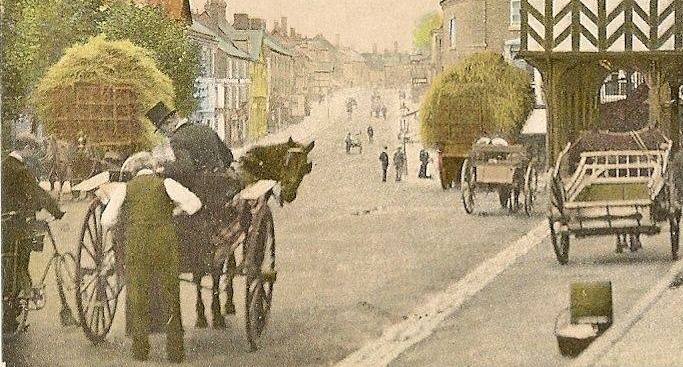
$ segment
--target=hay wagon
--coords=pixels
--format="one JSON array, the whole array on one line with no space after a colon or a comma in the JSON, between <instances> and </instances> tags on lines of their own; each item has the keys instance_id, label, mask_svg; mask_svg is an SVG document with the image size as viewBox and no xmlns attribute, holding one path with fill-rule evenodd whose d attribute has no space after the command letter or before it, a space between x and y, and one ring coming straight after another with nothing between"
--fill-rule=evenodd
<instances>
[{"instance_id":1,"label":"hay wagon","mask_svg":"<svg viewBox=\"0 0 683 367\"><path fill-rule=\"evenodd\" d=\"M616 236L620 238L659 234L665 224L669 225L671 252L674 259L678 258L681 209L677 200L669 166L672 142L658 130L646 130L636 132L620 133L593 133L585 136L573 144L568 144L558 157L551 178L549 221L553 249L560 264L567 264L569 257L570 237L581 238L595 236Z\"/></svg>"},{"instance_id":2,"label":"hay wagon","mask_svg":"<svg viewBox=\"0 0 683 367\"><path fill-rule=\"evenodd\" d=\"M491 139L487 138L481 138L473 145L468 157L462 164L461 173L461 198L465 210L469 215L474 211L476 191L494 192L498 193L501 207L506 208L515 213L520 207L519 196L523 195L525 213L530 216L533 206L538 186L538 175L534 163L534 159L529 156L526 149L523 145L509 145L505 140L498 138Z\"/></svg>"},{"instance_id":3,"label":"hay wagon","mask_svg":"<svg viewBox=\"0 0 683 367\"><path fill-rule=\"evenodd\" d=\"M133 152L136 147L143 146L146 135L138 117L137 95L129 86L88 83L76 83L75 85L64 87L54 91L51 97L55 100L54 123L45 126L48 137L47 154L42 163L51 180L79 182L92 176L105 166L107 153L124 158Z\"/></svg>"}]
</instances>

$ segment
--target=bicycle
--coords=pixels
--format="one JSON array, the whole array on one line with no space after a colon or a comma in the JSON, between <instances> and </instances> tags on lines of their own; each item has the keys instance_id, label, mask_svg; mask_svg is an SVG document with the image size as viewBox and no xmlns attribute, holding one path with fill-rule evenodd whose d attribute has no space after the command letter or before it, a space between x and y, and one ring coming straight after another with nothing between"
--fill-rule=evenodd
<instances>
[{"instance_id":1,"label":"bicycle","mask_svg":"<svg viewBox=\"0 0 683 367\"><path fill-rule=\"evenodd\" d=\"M27 321L29 311L39 310L45 307L46 301L45 296L46 280L50 269L54 270L57 287L61 305L60 316L60 322L62 326L70 326L78 324L71 311L66 299L66 290L73 291L75 287L76 271L76 263L74 255L69 252L61 253L56 246L56 242L48 221L32 218L22 219L17 212L2 213L3 227L8 226L13 228L12 221L25 220L27 225L31 228L29 238L15 238L8 251L2 253L3 271L2 275L4 286L3 298L4 318L9 317L13 320L3 320L3 340L12 340L18 335L26 331L28 327ZM33 285L27 268L26 271L30 287L25 287L21 284L19 270L20 262L20 242L30 243L31 247L29 251L42 252L46 241L50 242L53 252L37 284Z\"/></svg>"}]
</instances>

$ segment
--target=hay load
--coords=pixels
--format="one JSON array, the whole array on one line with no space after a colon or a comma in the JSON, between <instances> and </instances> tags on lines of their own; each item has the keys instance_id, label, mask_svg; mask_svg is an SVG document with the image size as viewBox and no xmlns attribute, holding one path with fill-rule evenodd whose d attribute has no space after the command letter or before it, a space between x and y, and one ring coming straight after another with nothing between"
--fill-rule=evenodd
<instances>
[{"instance_id":1,"label":"hay load","mask_svg":"<svg viewBox=\"0 0 683 367\"><path fill-rule=\"evenodd\" d=\"M469 145L474 141L456 141L460 139L474 139L471 133L473 126L477 126L478 133L501 135L512 139L516 138L533 106L534 101L531 85L531 78L526 72L507 63L500 55L490 52L485 52L469 56L443 73L432 85L421 108L421 132L423 143L434 146L458 143Z\"/></svg>"},{"instance_id":2,"label":"hay load","mask_svg":"<svg viewBox=\"0 0 683 367\"><path fill-rule=\"evenodd\" d=\"M149 149L159 141L159 137L154 134L154 126L143 114L160 100L172 107L174 99L174 91L171 79L159 70L149 52L126 41L108 41L103 35L89 39L87 43L71 47L59 61L51 67L39 83L32 97L32 102L47 132L65 140L76 141L78 133L85 133L93 145L125 145L134 149Z\"/></svg>"}]
</instances>

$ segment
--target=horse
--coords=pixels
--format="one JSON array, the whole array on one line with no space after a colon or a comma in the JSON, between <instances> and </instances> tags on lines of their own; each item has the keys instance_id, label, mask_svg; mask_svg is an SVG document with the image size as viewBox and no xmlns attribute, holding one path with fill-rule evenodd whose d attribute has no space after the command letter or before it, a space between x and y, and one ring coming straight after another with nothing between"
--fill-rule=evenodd
<instances>
[{"instance_id":1,"label":"horse","mask_svg":"<svg viewBox=\"0 0 683 367\"><path fill-rule=\"evenodd\" d=\"M305 145L296 142L290 137L287 142L273 145L255 147L246 152L239 160L239 165L236 173L241 182L241 187L245 187L259 180L273 180L278 182L281 188L279 204L290 203L296 199L298 189L304 177L312 171L312 162L308 162L308 155L315 146L315 141ZM212 275L212 296L211 300L212 324L213 328L225 328L225 322L221 309L219 294L220 277L224 274L222 263L219 267L212 261L200 261L202 264L195 264L192 274L192 279L196 287L196 310L197 318L194 327L203 328L208 326L205 314L205 308L201 295L201 278L206 275ZM226 282L227 297L224 306L227 314L235 314L235 307L233 301L233 288L234 272L228 271ZM217 221L226 221L233 213L223 213L223 219L217 217L211 213L208 221L193 221L205 223L208 232L215 230ZM203 249L193 249L212 259L217 248L211 241L202 241L205 245ZM237 266L234 255L230 254L227 265L229 269L233 269Z\"/></svg>"},{"instance_id":2,"label":"horse","mask_svg":"<svg viewBox=\"0 0 683 367\"><path fill-rule=\"evenodd\" d=\"M71 185L75 185L79 182L92 176L98 167L94 152L89 147L80 147L63 140L60 140L53 136L49 136L45 142L45 153L40 159L42 167L41 179L46 179L50 184L49 190L51 191L59 187L57 195L58 199L61 197L62 189L67 182Z\"/></svg>"}]
</instances>

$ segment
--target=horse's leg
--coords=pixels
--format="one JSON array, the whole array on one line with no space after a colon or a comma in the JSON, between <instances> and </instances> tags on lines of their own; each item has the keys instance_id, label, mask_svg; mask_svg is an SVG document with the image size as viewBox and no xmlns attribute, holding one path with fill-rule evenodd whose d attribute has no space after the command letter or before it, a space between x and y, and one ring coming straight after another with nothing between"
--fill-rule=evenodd
<instances>
[{"instance_id":1,"label":"horse's leg","mask_svg":"<svg viewBox=\"0 0 683 367\"><path fill-rule=\"evenodd\" d=\"M219 294L220 290L219 288L220 278L222 273L221 268L215 267L212 270L212 298L211 302L212 318L212 327L218 329L225 328L226 326L224 318L221 312L221 308Z\"/></svg>"},{"instance_id":2,"label":"horse's leg","mask_svg":"<svg viewBox=\"0 0 683 367\"><path fill-rule=\"evenodd\" d=\"M205 307L203 303L201 292L201 282L203 274L199 273L193 273L193 281L196 286L196 309L197 317L195 325L196 328L206 328L208 325L207 320L205 314Z\"/></svg>"},{"instance_id":3,"label":"horse's leg","mask_svg":"<svg viewBox=\"0 0 683 367\"><path fill-rule=\"evenodd\" d=\"M236 311L235 310L235 306L233 302L233 293L234 295L233 287L233 283L235 275L236 267L236 262L234 254L230 254L228 260L228 266L226 274L226 290L225 313L228 315L234 315Z\"/></svg>"}]
</instances>

